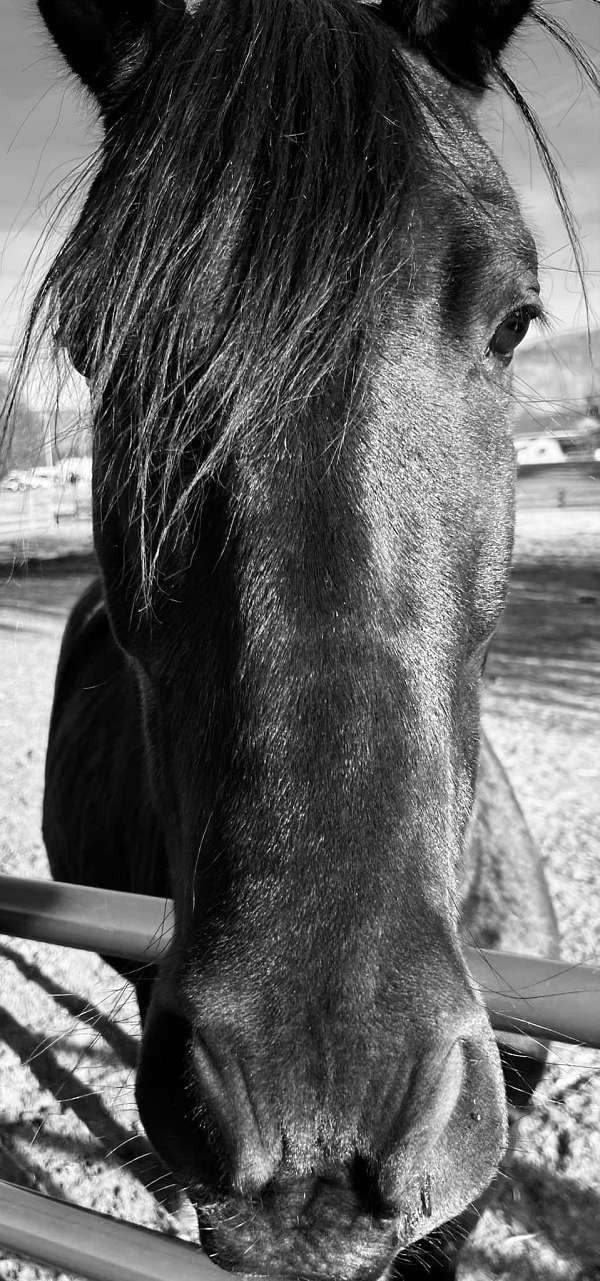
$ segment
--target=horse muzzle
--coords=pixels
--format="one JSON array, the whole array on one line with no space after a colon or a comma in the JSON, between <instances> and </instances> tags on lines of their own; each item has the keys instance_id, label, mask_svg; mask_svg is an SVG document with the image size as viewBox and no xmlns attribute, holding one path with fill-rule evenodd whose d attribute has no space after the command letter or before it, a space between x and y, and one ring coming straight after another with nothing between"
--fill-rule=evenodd
<instances>
[{"instance_id":1,"label":"horse muzzle","mask_svg":"<svg viewBox=\"0 0 600 1281\"><path fill-rule=\"evenodd\" d=\"M197 1209L201 1240L206 1253L222 1267L237 1272L286 1278L342 1278L346 1281L376 1281L402 1251L461 1213L490 1184L506 1144L506 1111L498 1052L484 1012L472 1005L461 1035L445 1045L435 1038L399 1047L397 1072L371 1074L367 1088L353 1107L339 1072L337 1082L323 1079L310 1097L300 1047L295 1058L287 1054L285 1071L276 1055L262 1063L233 1049L233 1037L202 1035L179 1016L159 1007L150 1012L136 1089L140 1113L152 1143L184 1183Z\"/></svg>"}]
</instances>

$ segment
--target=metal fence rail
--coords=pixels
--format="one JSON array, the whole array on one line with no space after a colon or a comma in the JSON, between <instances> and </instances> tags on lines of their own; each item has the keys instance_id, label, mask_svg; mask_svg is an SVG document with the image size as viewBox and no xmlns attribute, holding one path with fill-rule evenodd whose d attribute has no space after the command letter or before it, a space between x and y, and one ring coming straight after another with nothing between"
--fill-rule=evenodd
<instances>
[{"instance_id":1,"label":"metal fence rail","mask_svg":"<svg viewBox=\"0 0 600 1281\"><path fill-rule=\"evenodd\" d=\"M142 965L155 961L169 948L173 917L173 901L55 882L0 875L0 933L130 958ZM572 1042L581 1042L600 1049L600 966L566 964L562 961L465 947L467 966L483 997L493 1026L498 1030L507 1030Z\"/></svg>"},{"instance_id":2,"label":"metal fence rail","mask_svg":"<svg viewBox=\"0 0 600 1281\"><path fill-rule=\"evenodd\" d=\"M145 1228L137 1227L0 1180L0 1245L45 1265L81 1274L93 1281L182 1281L222 1281L225 1275L197 1246Z\"/></svg>"},{"instance_id":3,"label":"metal fence rail","mask_svg":"<svg viewBox=\"0 0 600 1281\"><path fill-rule=\"evenodd\" d=\"M139 961L145 963L157 960L170 943L173 906L170 900L46 880L0 875L0 933Z\"/></svg>"},{"instance_id":4,"label":"metal fence rail","mask_svg":"<svg viewBox=\"0 0 600 1281\"><path fill-rule=\"evenodd\" d=\"M45 1265L78 1273L93 1281L196 1281L215 1281L224 1275L196 1246L0 1181L0 1245ZM156 961L168 948L172 935L173 906L172 901L67 884L0 875L0 933L129 958L140 966ZM600 1049L600 966L566 965L560 961L466 948L465 955L472 977L480 990L495 1028L583 1043Z\"/></svg>"}]
</instances>

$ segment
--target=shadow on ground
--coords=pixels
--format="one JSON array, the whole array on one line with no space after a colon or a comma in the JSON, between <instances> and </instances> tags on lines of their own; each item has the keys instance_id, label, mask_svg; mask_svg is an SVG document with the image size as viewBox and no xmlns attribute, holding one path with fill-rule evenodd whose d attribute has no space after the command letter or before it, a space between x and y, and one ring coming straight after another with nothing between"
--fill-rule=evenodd
<instances>
[{"instance_id":1,"label":"shadow on ground","mask_svg":"<svg viewBox=\"0 0 600 1281\"><path fill-rule=\"evenodd\" d=\"M67 991L35 963L28 960L15 948L0 944L0 958L15 965L20 974L53 1001L73 1022L64 1037L56 1032L56 1020L52 1020L53 1033L47 1038L25 1026L10 1010L0 1005L0 1039L34 1078L43 1098L55 1100L56 1108L37 1107L31 1114L24 1107L16 1118L4 1117L0 1147L0 1176L30 1187L42 1186L49 1194L64 1197L64 1192L49 1172L59 1151L81 1162L110 1162L126 1170L169 1214L178 1210L181 1195L173 1188L172 1176L139 1132L116 1119L115 1111L77 1070L61 1061L60 1052L74 1054L77 1067L80 1062L92 1065L101 1048L103 1082L117 1081L117 1091L122 1088L124 1066L131 1074L137 1061L137 1039L123 1030L116 1021L89 1001ZM80 1121L80 1133L61 1134L55 1123L68 1110ZM84 1026L83 1044L76 1034L77 1024ZM44 1152L46 1148L54 1155L50 1161Z\"/></svg>"},{"instance_id":2,"label":"shadow on ground","mask_svg":"<svg viewBox=\"0 0 600 1281\"><path fill-rule=\"evenodd\" d=\"M507 607L495 635L486 666L486 683L494 687L494 692L511 701L518 697L596 714L600 701L600 572L588 566L537 561L532 565L522 564L513 570Z\"/></svg>"}]
</instances>

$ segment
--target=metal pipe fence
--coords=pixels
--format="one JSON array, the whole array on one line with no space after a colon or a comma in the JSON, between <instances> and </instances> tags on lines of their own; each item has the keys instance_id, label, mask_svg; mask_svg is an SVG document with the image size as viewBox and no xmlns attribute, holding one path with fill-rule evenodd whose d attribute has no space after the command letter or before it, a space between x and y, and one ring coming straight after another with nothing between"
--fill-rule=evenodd
<instances>
[{"instance_id":1,"label":"metal pipe fence","mask_svg":"<svg viewBox=\"0 0 600 1281\"><path fill-rule=\"evenodd\" d=\"M0 875L0 933L127 958L142 965L157 961L169 948L173 928L173 905L171 900L50 881ZM469 971L485 1002L494 1029L583 1044L600 1049L600 966L569 964L559 960L467 947L464 952Z\"/></svg>"},{"instance_id":2,"label":"metal pipe fence","mask_svg":"<svg viewBox=\"0 0 600 1281\"><path fill-rule=\"evenodd\" d=\"M134 1226L109 1217L0 1180L0 1245L44 1265L73 1272L95 1281L187 1281L223 1281L225 1274L196 1246L149 1229Z\"/></svg>"},{"instance_id":3,"label":"metal pipe fence","mask_svg":"<svg viewBox=\"0 0 600 1281\"><path fill-rule=\"evenodd\" d=\"M47 1265L72 1271L95 1281L211 1281L224 1274L196 1246L0 1181L0 1245ZM0 933L127 958L142 966L155 962L168 951L173 935L173 901L68 884L2 875L0 879ZM479 988L494 1028L548 1039L578 1042L600 1049L600 966L568 965L559 960L465 948L465 958L474 983Z\"/></svg>"}]
</instances>

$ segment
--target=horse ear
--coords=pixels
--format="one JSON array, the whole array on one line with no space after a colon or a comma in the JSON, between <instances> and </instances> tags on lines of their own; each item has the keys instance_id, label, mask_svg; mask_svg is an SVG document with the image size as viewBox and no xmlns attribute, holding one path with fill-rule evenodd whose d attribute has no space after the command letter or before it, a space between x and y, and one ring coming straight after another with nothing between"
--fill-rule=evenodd
<instances>
[{"instance_id":1,"label":"horse ear","mask_svg":"<svg viewBox=\"0 0 600 1281\"><path fill-rule=\"evenodd\" d=\"M161 0L37 0L40 13L51 35L73 71L94 94L103 107L106 96L133 73L141 63L156 30L167 15L179 15L185 8L185 0L173 0L167 5Z\"/></svg>"},{"instance_id":2,"label":"horse ear","mask_svg":"<svg viewBox=\"0 0 600 1281\"><path fill-rule=\"evenodd\" d=\"M382 0L382 16L402 35L409 45L418 49L450 79L481 88L486 86L489 74L509 40L532 6L532 0Z\"/></svg>"}]
</instances>

